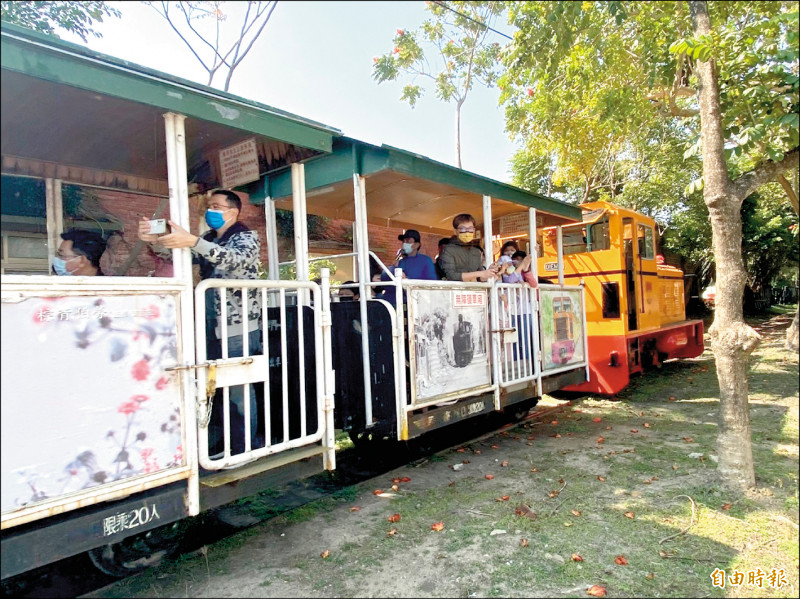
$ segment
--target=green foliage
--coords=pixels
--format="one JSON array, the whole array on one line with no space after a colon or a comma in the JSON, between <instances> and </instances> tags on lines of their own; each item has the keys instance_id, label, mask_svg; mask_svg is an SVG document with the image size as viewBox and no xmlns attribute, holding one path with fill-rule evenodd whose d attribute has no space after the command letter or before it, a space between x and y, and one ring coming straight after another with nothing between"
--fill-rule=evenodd
<instances>
[{"instance_id":1,"label":"green foliage","mask_svg":"<svg viewBox=\"0 0 800 599\"><path fill-rule=\"evenodd\" d=\"M396 80L402 75L420 76L431 79L434 83L436 96L446 102L464 100L476 80L491 87L496 79L495 67L500 53L500 44L486 42L490 26L503 10L502 3L494 2L465 2L458 1L448 3L452 11L435 2L426 2L427 10L432 13L432 18L424 22L417 31L398 29L393 40L394 46L392 52L374 58L372 77L379 83ZM424 92L420 85L406 85L402 98L413 106ZM433 59L438 63L431 67Z\"/></svg>"},{"instance_id":2,"label":"green foliage","mask_svg":"<svg viewBox=\"0 0 800 599\"><path fill-rule=\"evenodd\" d=\"M288 210L276 209L276 226L279 237L289 238L293 238L294 234L294 221L293 212ZM310 214L307 217L307 221L308 239L325 239L326 229L329 221L326 217Z\"/></svg>"},{"instance_id":3,"label":"green foliage","mask_svg":"<svg viewBox=\"0 0 800 599\"><path fill-rule=\"evenodd\" d=\"M513 160L514 183L541 193L549 188L567 200L576 202L604 198L653 216L667 229L663 246L684 256L706 279L714 275L711 229L702 195L704 185L696 88L695 62L713 58L719 74L720 102L728 171L733 179L769 160L780 161L798 142L798 7L794 2L709 2L712 34L696 38L686 2L577 2L545 1L509 3L509 22L517 28L513 43L502 53L505 70L499 82L509 132L524 144ZM757 210L743 211L745 260L753 285L765 284L783 258L791 261L797 250L785 244L793 218L777 191L762 192ZM776 252L759 249L768 243Z\"/></svg>"},{"instance_id":4,"label":"green foliage","mask_svg":"<svg viewBox=\"0 0 800 599\"><path fill-rule=\"evenodd\" d=\"M763 188L759 194L754 194L745 200L742 207L743 231L743 253L750 286L753 290L757 291L774 283L785 266L793 266L796 271L799 256L797 243L792 228L797 219L787 202L783 197L783 192L777 184L772 184Z\"/></svg>"},{"instance_id":5,"label":"green foliage","mask_svg":"<svg viewBox=\"0 0 800 599\"><path fill-rule=\"evenodd\" d=\"M322 268L328 268L330 272L331 284L338 284L338 281L334 280L333 276L336 272L337 268L336 264L331 260L323 259L321 260L315 260L309 263L309 279L313 281L321 276L320 273ZM296 263L280 266L280 280L297 280ZM260 278L267 278L265 275Z\"/></svg>"},{"instance_id":6,"label":"green foliage","mask_svg":"<svg viewBox=\"0 0 800 599\"><path fill-rule=\"evenodd\" d=\"M507 131L524 143L523 155L539 158L549 157L552 184L570 190L569 200L588 201L604 195L614 199L628 182L646 180L655 174L653 160L660 158L659 146L685 139L687 132L677 127L665 129L644 92L647 76L630 56L638 50L626 30L615 23L625 14L616 4L612 15L599 3L526 2L510 5L508 18L519 28L504 56L505 73L500 77L501 102L506 108ZM516 160L515 171L522 165Z\"/></svg>"},{"instance_id":7,"label":"green foliage","mask_svg":"<svg viewBox=\"0 0 800 599\"><path fill-rule=\"evenodd\" d=\"M488 41L491 26L504 9L503 2L475 2L456 1L447 3L448 8L437 2L426 2L426 8L433 15L416 30L397 29L393 42L393 51L373 58L372 78L379 83L396 80L403 76L410 76L412 81L403 87L401 98L413 108L425 92L425 87L416 83L418 78L428 80L437 98L447 103L456 102L458 112L476 82L492 88L497 78L497 63L500 58L501 50L499 43Z\"/></svg>"},{"instance_id":8,"label":"green foliage","mask_svg":"<svg viewBox=\"0 0 800 599\"><path fill-rule=\"evenodd\" d=\"M695 40L685 2L633 2L619 3L550 1L513 3L509 9L509 19L519 28L504 56L505 73L500 79L501 101L506 107L507 129L524 141L528 155L555 155L557 164L552 173L556 184L583 184L588 199L596 187L609 184L609 155L625 155L636 138L642 138L666 113L684 116L674 134L684 139L686 160L699 153L699 120L696 116L694 62L713 57L719 69L721 106L728 158L733 159L747 154L755 166L767 159L781 161L786 151L798 145L798 62L797 5L789 2L711 2L714 34ZM702 189L699 174L685 182L688 194Z\"/></svg>"},{"instance_id":9,"label":"green foliage","mask_svg":"<svg viewBox=\"0 0 800 599\"><path fill-rule=\"evenodd\" d=\"M756 291L776 283L787 267L796 269L799 261L797 240L794 231L797 218L794 214L779 185L774 183L766 186L745 200L741 208L742 228L742 251L749 286ZM662 239L663 247L685 258L687 262L687 269L697 272L702 288L714 281L715 263L712 247L712 232L706 208L699 194L695 195L672 215L669 226Z\"/></svg>"},{"instance_id":10,"label":"green foliage","mask_svg":"<svg viewBox=\"0 0 800 599\"><path fill-rule=\"evenodd\" d=\"M104 1L9 1L5 0L0 3L0 17L3 21L31 29L38 32L57 37L56 29L63 29L77 34L86 43L88 34L98 38L103 36L92 28L94 21L103 22L103 16L121 17L121 12L115 8L108 6Z\"/></svg>"},{"instance_id":11,"label":"green foliage","mask_svg":"<svg viewBox=\"0 0 800 599\"><path fill-rule=\"evenodd\" d=\"M733 2L727 7L715 2L712 10L716 10L713 34L699 39L689 37L679 39L670 46L670 52L679 60L706 60L713 57L719 69L720 103L729 160L746 154L756 164L766 160L781 161L786 151L798 146L798 40L798 9L796 3L780 2Z\"/></svg>"}]
</instances>

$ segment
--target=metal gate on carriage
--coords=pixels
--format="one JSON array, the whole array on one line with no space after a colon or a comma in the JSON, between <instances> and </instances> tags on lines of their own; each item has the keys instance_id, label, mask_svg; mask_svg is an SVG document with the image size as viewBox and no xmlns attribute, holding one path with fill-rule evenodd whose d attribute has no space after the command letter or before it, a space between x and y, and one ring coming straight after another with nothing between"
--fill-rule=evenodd
<instances>
[{"instance_id":1,"label":"metal gate on carriage","mask_svg":"<svg viewBox=\"0 0 800 599\"><path fill-rule=\"evenodd\" d=\"M502 388L519 383L537 380L540 375L541 369L537 357L539 353L539 331L537 290L526 285L503 283L497 283L491 290L492 295L494 320L492 329L496 350L496 370L497 380Z\"/></svg>"},{"instance_id":2,"label":"metal gate on carriage","mask_svg":"<svg viewBox=\"0 0 800 599\"><path fill-rule=\"evenodd\" d=\"M285 281L206 279L195 288L198 427L199 464L208 471L233 468L263 457L320 443L325 469L335 469L333 414L333 376L330 339L330 299L328 277L324 275L321 285L309 282ZM229 313L247 315L247 323L234 321L242 318L228 319Z\"/></svg>"},{"instance_id":3,"label":"metal gate on carriage","mask_svg":"<svg viewBox=\"0 0 800 599\"><path fill-rule=\"evenodd\" d=\"M494 308L493 329L497 360L495 372L501 388L536 380L541 377L579 368L586 368L588 374L585 300L583 287L542 284L535 288L518 284L496 283L492 289Z\"/></svg>"}]
</instances>

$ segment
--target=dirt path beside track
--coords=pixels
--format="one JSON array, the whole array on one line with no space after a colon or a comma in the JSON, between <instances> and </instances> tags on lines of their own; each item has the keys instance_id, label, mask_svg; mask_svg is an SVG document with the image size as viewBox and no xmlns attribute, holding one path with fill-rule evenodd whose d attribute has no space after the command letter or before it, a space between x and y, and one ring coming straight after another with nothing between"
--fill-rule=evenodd
<instances>
[{"instance_id":1,"label":"dirt path beside track","mask_svg":"<svg viewBox=\"0 0 800 599\"><path fill-rule=\"evenodd\" d=\"M584 597L592 585L602 586L610 596L758 596L793 597L798 591L798 357L781 347L788 318L755 321L765 339L751 364L751 409L757 488L742 497L720 489L715 482L718 391L712 356L709 349L698 359L666 364L660 371L637 378L616 401L591 398L569 405L561 412L540 415L461 446L451 448L262 523L177 560L87 595L95 597ZM786 584L719 588L711 585L714 569L748 571L782 569ZM546 397L536 410L566 404Z\"/></svg>"}]
</instances>

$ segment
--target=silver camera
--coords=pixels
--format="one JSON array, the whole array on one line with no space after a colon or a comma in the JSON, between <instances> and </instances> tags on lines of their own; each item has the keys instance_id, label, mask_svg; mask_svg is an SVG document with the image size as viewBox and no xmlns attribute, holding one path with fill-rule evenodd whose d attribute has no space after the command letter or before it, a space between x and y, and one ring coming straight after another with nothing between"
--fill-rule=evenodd
<instances>
[{"instance_id":1,"label":"silver camera","mask_svg":"<svg viewBox=\"0 0 800 599\"><path fill-rule=\"evenodd\" d=\"M149 221L150 229L150 233L159 235L167 233L167 224L166 219L153 219Z\"/></svg>"}]
</instances>

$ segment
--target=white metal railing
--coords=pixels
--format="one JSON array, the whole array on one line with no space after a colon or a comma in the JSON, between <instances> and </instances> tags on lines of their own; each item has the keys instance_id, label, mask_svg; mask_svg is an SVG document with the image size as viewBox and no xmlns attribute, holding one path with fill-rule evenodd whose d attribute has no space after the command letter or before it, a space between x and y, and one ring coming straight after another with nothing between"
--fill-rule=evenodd
<instances>
[{"instance_id":1,"label":"white metal railing","mask_svg":"<svg viewBox=\"0 0 800 599\"><path fill-rule=\"evenodd\" d=\"M513 384L535 380L539 377L541 369L538 357L539 341L538 290L522 283L496 283L492 291L496 296L496 322L493 326L497 342L496 373L501 386L505 387Z\"/></svg>"},{"instance_id":2,"label":"white metal railing","mask_svg":"<svg viewBox=\"0 0 800 599\"><path fill-rule=\"evenodd\" d=\"M329 280L327 269L323 269L322 285L298 281L236 280L208 279L200 283L194 292L198 315L206 315L206 290L213 289L220 295L217 304L222 313L216 333L220 340L220 359L209 360L204 318L198 318L196 323L199 439L200 464L207 469L231 468L268 455L322 441L326 454L326 467L334 467L333 394L331 385ZM255 313L259 317L246 323L228 325L229 295L233 302L239 304L240 313ZM216 430L221 430L222 450L209 456L209 424ZM287 302L287 295L311 292L312 306ZM316 377L316 395L308 408L306 390L308 377ZM313 335L314 359L313 370L306 353L306 338ZM211 422L214 401L222 401L221 422ZM304 313L313 309L313 331L305 330ZM253 329L261 347L252 348L247 329ZM256 437L253 428L263 422L263 437ZM280 397L272 397L272 383L280 388ZM312 432L307 430L311 418L318 423ZM274 413L280 413L281 423L271 422ZM234 422L234 409L242 413ZM258 402L258 386L264 389ZM290 346L296 336L297 346ZM236 421L243 423L240 432ZM289 371L290 360L295 367Z\"/></svg>"}]
</instances>

